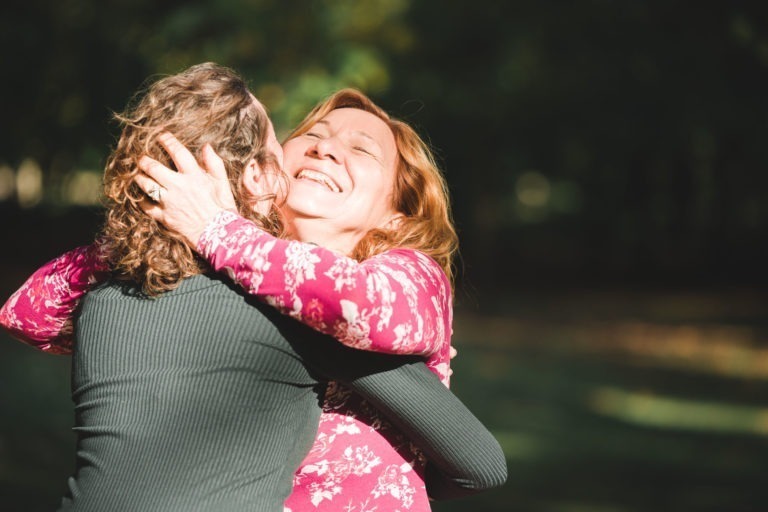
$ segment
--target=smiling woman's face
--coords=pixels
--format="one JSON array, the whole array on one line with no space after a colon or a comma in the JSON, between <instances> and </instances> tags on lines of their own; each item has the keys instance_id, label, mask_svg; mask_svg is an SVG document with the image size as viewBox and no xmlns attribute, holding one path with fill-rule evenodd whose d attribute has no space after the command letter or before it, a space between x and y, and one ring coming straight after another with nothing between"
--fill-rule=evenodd
<instances>
[{"instance_id":1,"label":"smiling woman's face","mask_svg":"<svg viewBox=\"0 0 768 512\"><path fill-rule=\"evenodd\" d=\"M388 125L380 118L368 112L352 108L340 108L330 112L305 133L287 141L283 144L284 158L284 169L290 179L290 190L285 207L287 216L297 238L315 243L348 254L360 238L373 228L384 227L396 214L392 206L392 198L398 155L394 136Z\"/></svg>"}]
</instances>

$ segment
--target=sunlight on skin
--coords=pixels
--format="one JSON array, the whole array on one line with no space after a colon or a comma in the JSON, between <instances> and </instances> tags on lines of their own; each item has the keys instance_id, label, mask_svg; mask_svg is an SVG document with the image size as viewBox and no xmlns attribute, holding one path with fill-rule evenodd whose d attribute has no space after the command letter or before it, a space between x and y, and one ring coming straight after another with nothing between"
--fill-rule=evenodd
<instances>
[{"instance_id":1,"label":"sunlight on skin","mask_svg":"<svg viewBox=\"0 0 768 512\"><path fill-rule=\"evenodd\" d=\"M588 399L590 409L598 413L631 423L645 426L725 433L751 434L768 437L768 408L743 405L735 405L719 402L689 400L655 395L647 393L628 391L612 387L603 387L595 390Z\"/></svg>"}]
</instances>

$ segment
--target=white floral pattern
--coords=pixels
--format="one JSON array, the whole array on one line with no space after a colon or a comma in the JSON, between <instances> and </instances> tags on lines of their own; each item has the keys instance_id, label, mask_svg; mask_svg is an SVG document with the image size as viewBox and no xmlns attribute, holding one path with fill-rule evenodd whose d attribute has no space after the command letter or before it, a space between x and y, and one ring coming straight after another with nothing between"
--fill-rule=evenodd
<instances>
[{"instance_id":1,"label":"white floral pattern","mask_svg":"<svg viewBox=\"0 0 768 512\"><path fill-rule=\"evenodd\" d=\"M294 241L279 240L266 257L273 266L283 268L283 274L268 273L255 286L251 276L261 272L257 267L264 264L250 259L246 248L275 239L230 211L219 214L200 239L198 249L217 271L225 271L244 288L282 311L354 348L401 354L420 354L428 356L427 366L447 385L450 372L451 292L445 275L435 261L418 251L402 249L389 251L361 263L316 246ZM400 511L421 512L431 510L423 480L424 459L422 454L368 404L339 384L333 383L328 388L315 444L295 475L293 492L285 504L293 512L317 511L384 512Z\"/></svg>"},{"instance_id":2,"label":"white floral pattern","mask_svg":"<svg viewBox=\"0 0 768 512\"><path fill-rule=\"evenodd\" d=\"M216 271L225 272L249 293L255 295L283 312L322 332L333 336L346 345L357 348L382 352L431 356L443 350L448 343L446 333L450 332L451 316L451 293L447 278L438 264L423 253L409 249L394 249L359 262L313 244L277 239L233 212L223 211L218 213L199 239L198 250ZM309 302L314 298L322 304L322 309Z\"/></svg>"},{"instance_id":3,"label":"white floral pattern","mask_svg":"<svg viewBox=\"0 0 768 512\"><path fill-rule=\"evenodd\" d=\"M46 352L56 354L71 354L72 317L81 297L96 283L105 279L108 274L106 267L100 256L98 245L94 245L79 247L48 262L34 273L6 302L0 310L0 324L10 333L23 342Z\"/></svg>"},{"instance_id":4,"label":"white floral pattern","mask_svg":"<svg viewBox=\"0 0 768 512\"><path fill-rule=\"evenodd\" d=\"M418 251L397 248L360 263L311 244L277 239L232 212L220 212L204 232L197 248L216 270L227 274L246 291L287 314L351 347L398 354L417 354L427 356L427 365L447 387L450 373L451 293L447 278L437 263ZM424 455L364 400L339 384L330 383L327 390L316 441L295 475L293 492L286 503L286 512L329 511L366 512L423 512L431 510L423 480ZM107 275L93 245L71 251L42 267L0 309L0 324L26 342L48 352L67 353L71 349L67 327L79 300L93 283Z\"/></svg>"}]
</instances>

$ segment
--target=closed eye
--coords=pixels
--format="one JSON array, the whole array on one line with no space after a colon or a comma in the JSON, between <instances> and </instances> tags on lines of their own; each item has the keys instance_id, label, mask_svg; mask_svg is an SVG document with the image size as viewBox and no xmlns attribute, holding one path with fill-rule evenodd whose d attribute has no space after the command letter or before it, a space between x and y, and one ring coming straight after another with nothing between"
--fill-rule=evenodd
<instances>
[{"instance_id":1,"label":"closed eye","mask_svg":"<svg viewBox=\"0 0 768 512\"><path fill-rule=\"evenodd\" d=\"M363 155L363 156L370 157L380 163L380 158L377 153L365 146L357 145L352 145L352 150Z\"/></svg>"}]
</instances>

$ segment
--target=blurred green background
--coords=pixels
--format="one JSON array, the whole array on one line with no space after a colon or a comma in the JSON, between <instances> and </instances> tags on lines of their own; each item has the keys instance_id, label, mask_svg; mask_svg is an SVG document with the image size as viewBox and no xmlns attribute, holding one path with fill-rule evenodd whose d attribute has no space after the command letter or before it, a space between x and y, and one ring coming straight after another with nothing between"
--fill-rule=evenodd
<instances>
[{"instance_id":1,"label":"blurred green background","mask_svg":"<svg viewBox=\"0 0 768 512\"><path fill-rule=\"evenodd\" d=\"M768 275L765 270L768 242L768 3L757 1L716 2L579 0L574 2L403 0L230 0L157 2L146 0L11 0L0 7L0 54L2 58L0 148L0 296L7 297L34 268L66 249L89 241L101 220L98 199L101 168L118 131L110 119L147 80L208 59L233 67L245 75L284 135L313 104L340 86L363 89L394 115L413 123L435 148L450 185L462 246L457 295L453 389L497 435L507 455L510 477L507 486L480 496L433 506L436 511L636 512L643 511L768 511ZM38 353L0 335L0 509L7 511L53 510L74 462L68 359Z\"/></svg>"}]
</instances>

